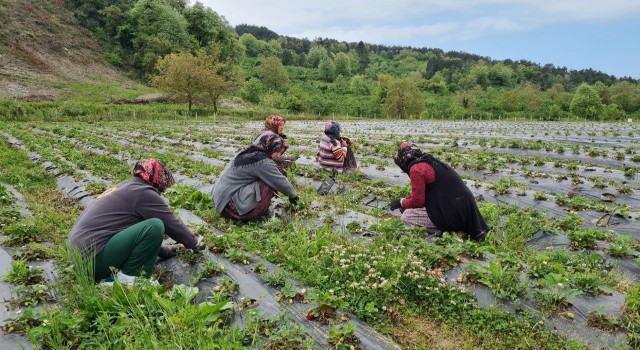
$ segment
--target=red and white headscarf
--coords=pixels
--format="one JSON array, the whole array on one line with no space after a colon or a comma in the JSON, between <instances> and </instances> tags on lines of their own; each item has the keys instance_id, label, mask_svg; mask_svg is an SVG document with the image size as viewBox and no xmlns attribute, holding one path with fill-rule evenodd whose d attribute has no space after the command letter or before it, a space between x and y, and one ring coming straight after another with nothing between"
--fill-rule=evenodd
<instances>
[{"instance_id":1,"label":"red and white headscarf","mask_svg":"<svg viewBox=\"0 0 640 350\"><path fill-rule=\"evenodd\" d=\"M161 193L171 186L175 183L174 179L170 171L161 163L155 159L151 158L138 161L135 165L131 172L133 176L140 178L155 188Z\"/></svg>"},{"instance_id":2,"label":"red and white headscarf","mask_svg":"<svg viewBox=\"0 0 640 350\"><path fill-rule=\"evenodd\" d=\"M284 125L286 122L284 118L280 116L276 115L269 115L266 119L264 123L265 127L265 130L270 130L277 134L281 132L282 132L282 130L278 130L280 126L284 127Z\"/></svg>"}]
</instances>

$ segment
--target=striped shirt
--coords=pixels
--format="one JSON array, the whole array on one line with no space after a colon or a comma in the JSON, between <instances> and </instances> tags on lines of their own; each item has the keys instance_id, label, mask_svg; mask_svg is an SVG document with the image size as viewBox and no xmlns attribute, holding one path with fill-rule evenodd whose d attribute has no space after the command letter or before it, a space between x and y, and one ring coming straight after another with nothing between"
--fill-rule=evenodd
<instances>
[{"instance_id":1,"label":"striped shirt","mask_svg":"<svg viewBox=\"0 0 640 350\"><path fill-rule=\"evenodd\" d=\"M337 160L333 152L343 147L338 140L331 140L328 136L324 135L321 139L318 148L318 159L320 167L324 169L331 170L335 169L337 172L342 173L344 169L344 158L341 160Z\"/></svg>"}]
</instances>

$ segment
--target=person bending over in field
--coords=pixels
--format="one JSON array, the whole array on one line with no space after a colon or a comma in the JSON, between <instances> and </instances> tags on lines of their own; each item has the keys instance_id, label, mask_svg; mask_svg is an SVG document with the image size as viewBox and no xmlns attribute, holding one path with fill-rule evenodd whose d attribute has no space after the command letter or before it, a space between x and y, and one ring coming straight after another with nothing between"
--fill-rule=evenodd
<instances>
[{"instance_id":1,"label":"person bending over in field","mask_svg":"<svg viewBox=\"0 0 640 350\"><path fill-rule=\"evenodd\" d=\"M188 249L201 249L205 247L201 237L196 236L183 222L174 215L161 196L166 189L174 184L173 176L167 168L155 159L146 159L137 162L131 172L134 178L120 183L101 194L80 216L71 231L68 240L69 248L77 250L83 255L94 259L94 277L96 281L110 278L113 270L118 270L115 276L121 283L132 285L136 276L150 277L158 257L165 258L175 255L179 245L161 246L165 233Z\"/></svg>"},{"instance_id":2,"label":"person bending over in field","mask_svg":"<svg viewBox=\"0 0 640 350\"><path fill-rule=\"evenodd\" d=\"M455 170L430 154L422 152L416 145L405 141L399 148L394 158L394 162L409 176L411 185L411 193L409 197L392 201L390 205L391 210L399 209L403 211L401 219L406 223L426 227L428 232L432 234L439 234L443 231L462 231L466 233L474 240L482 240L489 228L482 217L472 194Z\"/></svg>"},{"instance_id":3,"label":"person bending over in field","mask_svg":"<svg viewBox=\"0 0 640 350\"><path fill-rule=\"evenodd\" d=\"M254 146L257 146L262 136L269 135L275 135L279 136L283 139L286 139L286 136L283 132L286 121L283 117L276 115L269 115L266 119L264 123L264 127L258 134L253 143ZM279 170L286 176L286 170L298 157L287 154L282 154L281 156L274 160Z\"/></svg>"},{"instance_id":4,"label":"person bending over in field","mask_svg":"<svg viewBox=\"0 0 640 350\"><path fill-rule=\"evenodd\" d=\"M270 203L275 191L285 194L293 205L297 203L298 197L291 183L279 170L274 160L280 157L286 150L288 146L280 136L273 134L262 135L257 145L252 145L239 153L226 167L215 184L212 193L213 201L217 211L224 217L242 221L246 221L258 218L267 214Z\"/></svg>"},{"instance_id":5,"label":"person bending over in field","mask_svg":"<svg viewBox=\"0 0 640 350\"><path fill-rule=\"evenodd\" d=\"M341 127L339 123L335 121L330 121L325 124L324 134L321 139L318 147L319 149L317 156L318 157L319 165L324 169L341 173L357 169L357 164L352 149L351 151L352 140L346 137L341 137Z\"/></svg>"}]
</instances>

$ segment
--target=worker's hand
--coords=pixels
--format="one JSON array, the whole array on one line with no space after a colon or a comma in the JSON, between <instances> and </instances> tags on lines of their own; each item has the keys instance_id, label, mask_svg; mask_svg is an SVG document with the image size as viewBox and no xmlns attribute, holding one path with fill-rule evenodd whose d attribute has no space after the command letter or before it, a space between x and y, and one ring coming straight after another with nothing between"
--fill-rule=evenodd
<instances>
[{"instance_id":1,"label":"worker's hand","mask_svg":"<svg viewBox=\"0 0 640 350\"><path fill-rule=\"evenodd\" d=\"M300 198L296 195L297 196L291 197L290 196L289 200L291 204L291 205L296 206L297 206L299 199Z\"/></svg>"},{"instance_id":2,"label":"worker's hand","mask_svg":"<svg viewBox=\"0 0 640 350\"><path fill-rule=\"evenodd\" d=\"M184 245L180 244L173 244L169 245L163 245L160 250L159 255L160 259L165 259L176 256L178 250L180 249L184 249Z\"/></svg>"},{"instance_id":3,"label":"worker's hand","mask_svg":"<svg viewBox=\"0 0 640 350\"><path fill-rule=\"evenodd\" d=\"M206 245L204 241L204 237L199 235L197 235L197 240L198 238L196 245L192 250L204 250L206 247Z\"/></svg>"},{"instance_id":4,"label":"worker's hand","mask_svg":"<svg viewBox=\"0 0 640 350\"><path fill-rule=\"evenodd\" d=\"M393 200L390 204L390 210L393 211L397 209L402 209L401 200L402 199L395 199L397 200Z\"/></svg>"}]
</instances>

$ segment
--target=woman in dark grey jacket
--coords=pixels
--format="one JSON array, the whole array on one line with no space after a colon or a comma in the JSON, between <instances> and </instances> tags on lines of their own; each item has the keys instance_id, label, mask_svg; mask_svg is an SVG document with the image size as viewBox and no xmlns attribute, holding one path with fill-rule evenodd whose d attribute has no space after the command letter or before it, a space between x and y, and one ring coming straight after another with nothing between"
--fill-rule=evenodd
<instances>
[{"instance_id":1,"label":"woman in dark grey jacket","mask_svg":"<svg viewBox=\"0 0 640 350\"><path fill-rule=\"evenodd\" d=\"M133 178L116 185L97 197L96 201L83 212L73 227L68 240L68 246L79 251L85 256L93 258L96 281L110 277L112 268L118 270L116 277L123 283L132 284L136 276L143 274L146 278L150 277L158 256L163 258L175 255L176 246L162 246L164 233L188 249L204 248L201 238L196 237L188 227L174 215L160 195L174 183L173 176L166 167L155 159L146 159L137 162L132 171Z\"/></svg>"},{"instance_id":2,"label":"woman in dark grey jacket","mask_svg":"<svg viewBox=\"0 0 640 350\"><path fill-rule=\"evenodd\" d=\"M275 134L266 134L261 137L256 144L252 145L239 153L226 167L215 184L212 193L213 201L217 211L224 217L245 221L260 217L266 214L275 190L288 196L293 205L297 202L298 197L292 185L288 180L278 169L274 160L280 157L287 150L287 144L281 137Z\"/></svg>"}]
</instances>

